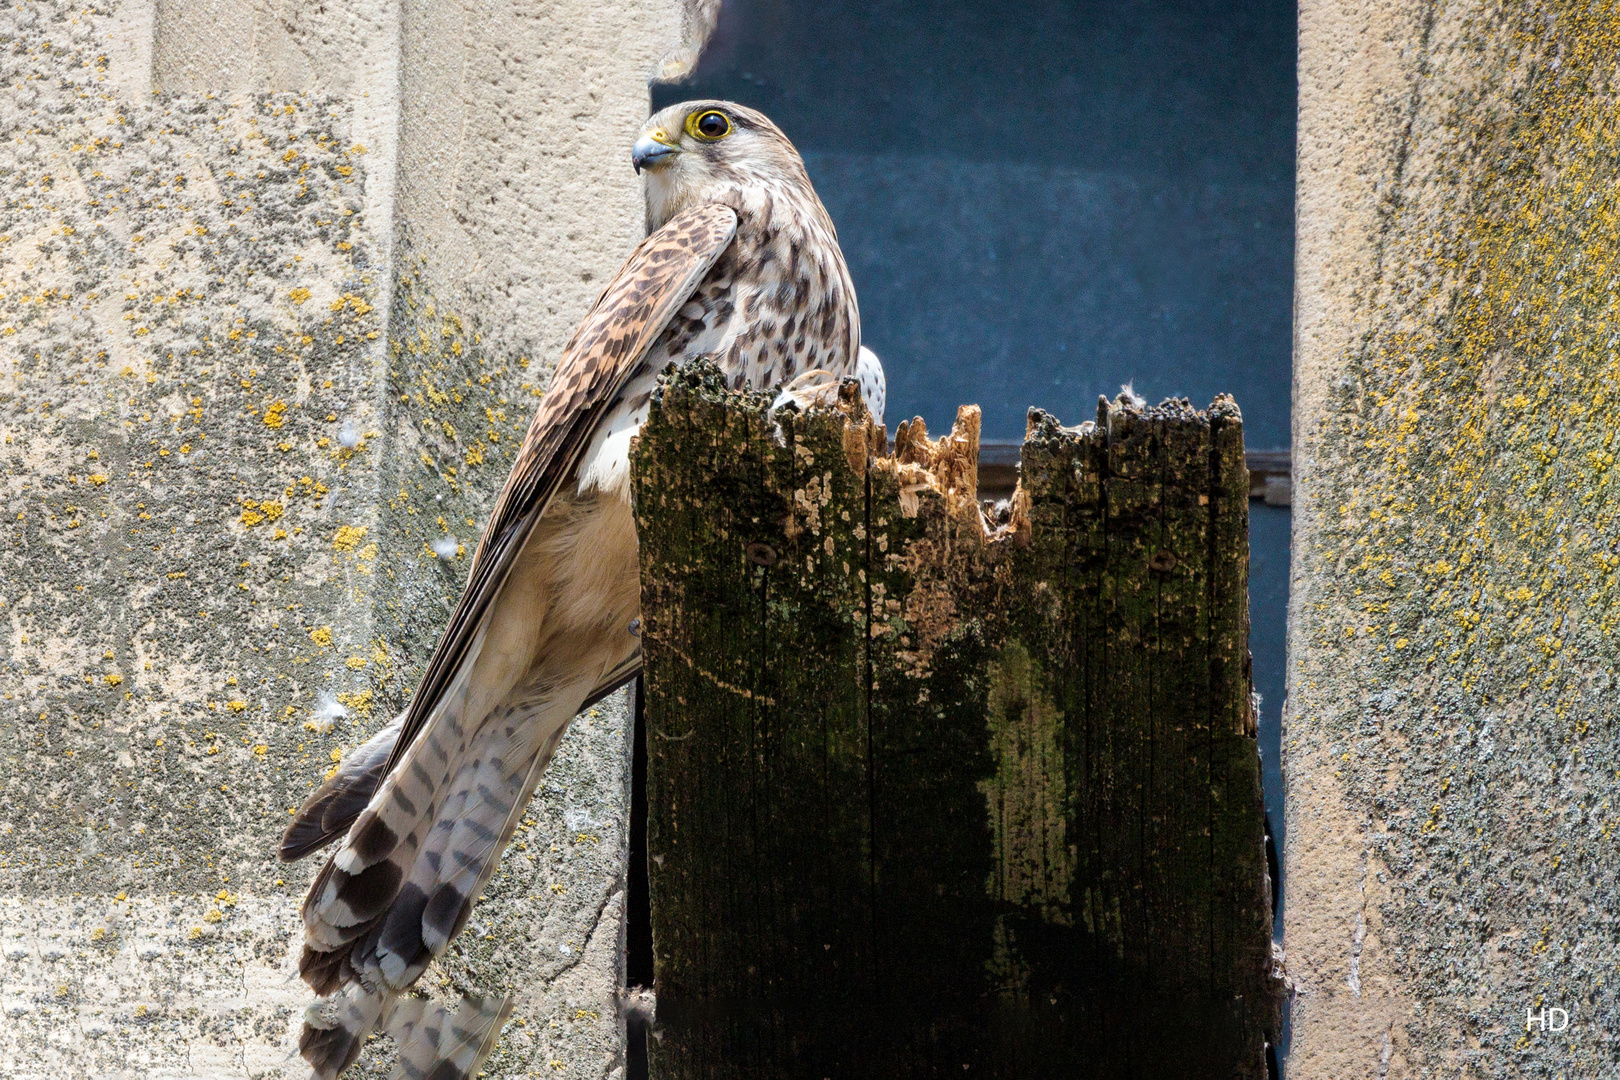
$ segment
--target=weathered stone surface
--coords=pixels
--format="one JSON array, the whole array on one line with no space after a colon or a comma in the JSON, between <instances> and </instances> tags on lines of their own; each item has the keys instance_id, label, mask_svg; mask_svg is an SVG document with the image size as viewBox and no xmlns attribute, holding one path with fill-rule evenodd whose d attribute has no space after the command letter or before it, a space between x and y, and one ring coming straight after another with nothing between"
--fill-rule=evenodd
<instances>
[{"instance_id":1,"label":"weathered stone surface","mask_svg":"<svg viewBox=\"0 0 1620 1080\"><path fill-rule=\"evenodd\" d=\"M1294 547L1286 765L1288 796L1286 929L1290 971L1299 982L1289 1077L1613 1076L1620 1016L1616 803L1620 800L1613 671L1616 588L1614 434L1620 422L1620 369L1617 365L1615 56L1620 54L1620 11L1610 4L1311 0L1302 6ZM1526 1010L1567 1009L1567 1031L1527 1030Z\"/></svg>"},{"instance_id":2,"label":"weathered stone surface","mask_svg":"<svg viewBox=\"0 0 1620 1080\"><path fill-rule=\"evenodd\" d=\"M647 78L674 69L702 42L704 12L667 0L472 7L407 0L279 4L135 0L93 5L0 0L0 449L6 529L0 537L0 1072L9 1075L243 1076L301 1072L290 1039L307 996L290 969L299 900L315 865L280 866L269 856L290 807L408 696L462 578L472 544L565 336L641 233L641 204L625 150L647 108ZM488 1075L608 1076L623 1055L616 1013L629 730L622 698L576 725L460 949L424 981L430 990L517 988L519 1010ZM461 550L443 561L428 546L449 534Z\"/></svg>"}]
</instances>

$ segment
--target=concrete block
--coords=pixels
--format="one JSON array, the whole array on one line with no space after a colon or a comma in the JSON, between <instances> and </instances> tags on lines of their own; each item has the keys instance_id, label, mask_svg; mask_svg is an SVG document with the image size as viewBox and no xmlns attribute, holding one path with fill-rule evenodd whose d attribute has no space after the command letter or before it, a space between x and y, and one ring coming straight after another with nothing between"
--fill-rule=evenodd
<instances>
[{"instance_id":1,"label":"concrete block","mask_svg":"<svg viewBox=\"0 0 1620 1080\"><path fill-rule=\"evenodd\" d=\"M647 81L702 45L704 12L667 0L478 7L393 0L229 4L206 0L128 0L98 5L0 0L0 360L0 995L0 1074L14 1077L302 1076L292 1042L307 993L292 972L300 899L316 865L279 866L270 854L289 813L332 765L405 702L461 584L472 546L564 338L640 235L642 208L626 149L647 109ZM431 993L512 988L520 1005L488 1075L610 1076L623 1062L617 1013L630 728L622 695L576 722L467 934L422 984ZM382 1075L385 1039L360 1072ZM449 535L457 554L440 559L430 545Z\"/></svg>"},{"instance_id":2,"label":"concrete block","mask_svg":"<svg viewBox=\"0 0 1620 1080\"><path fill-rule=\"evenodd\" d=\"M1610 469L1620 404L1615 338L1613 193L1619 167L1612 90L1620 13L1606 5L1310 0L1301 8L1293 561L1284 760L1288 801L1285 923L1289 970L1298 983L1289 1078L1613 1076L1620 1017L1614 806L1620 805L1620 744L1614 739L1615 492ZM1543 1008L1566 1010L1567 1028L1526 1023Z\"/></svg>"}]
</instances>

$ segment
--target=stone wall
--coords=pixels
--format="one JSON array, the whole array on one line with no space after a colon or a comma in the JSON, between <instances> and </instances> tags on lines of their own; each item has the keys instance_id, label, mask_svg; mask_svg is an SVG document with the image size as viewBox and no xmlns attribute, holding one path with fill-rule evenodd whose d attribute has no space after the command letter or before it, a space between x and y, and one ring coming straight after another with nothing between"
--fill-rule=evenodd
<instances>
[{"instance_id":1,"label":"stone wall","mask_svg":"<svg viewBox=\"0 0 1620 1080\"><path fill-rule=\"evenodd\" d=\"M1614 469L1620 413L1616 136L1615 57L1620 54L1620 9L1608 2L1306 0L1301 9L1293 581L1285 751L1288 815L1286 932L1289 966L1299 986L1288 1075L1296 1080L1356 1077L1592 1077L1613 1075L1620 1049L1620 869L1614 629L1620 617ZM1526 1028L1526 1010L1565 1009L1570 1025L1560 1032Z\"/></svg>"},{"instance_id":2,"label":"stone wall","mask_svg":"<svg viewBox=\"0 0 1620 1080\"><path fill-rule=\"evenodd\" d=\"M301 896L316 865L279 866L269 854L289 813L329 768L405 702L458 589L482 520L567 334L642 232L640 196L626 149L647 111L649 78L680 73L699 49L714 12L673 0L446 3L435 0L121 0L84 6L53 0L0 0L0 544L0 1074L23 1077L301 1076L292 1041L307 995L292 966ZM450 957L423 980L430 991L515 989L520 1005L488 1075L610 1076L623 1058L613 992L618 982L629 721L617 698L576 723L488 894ZM457 554L441 560L429 545L449 535ZM386 1065L386 1041L367 1056L372 1072Z\"/></svg>"}]
</instances>

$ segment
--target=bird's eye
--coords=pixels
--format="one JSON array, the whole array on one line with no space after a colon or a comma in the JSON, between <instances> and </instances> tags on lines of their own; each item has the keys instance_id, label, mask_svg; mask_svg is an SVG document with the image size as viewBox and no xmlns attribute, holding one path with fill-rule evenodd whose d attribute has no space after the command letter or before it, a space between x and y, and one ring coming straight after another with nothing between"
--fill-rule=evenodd
<instances>
[{"instance_id":1,"label":"bird's eye","mask_svg":"<svg viewBox=\"0 0 1620 1080\"><path fill-rule=\"evenodd\" d=\"M715 109L695 114L688 120L687 127L690 134L705 141L716 141L730 134L732 125L728 117Z\"/></svg>"}]
</instances>

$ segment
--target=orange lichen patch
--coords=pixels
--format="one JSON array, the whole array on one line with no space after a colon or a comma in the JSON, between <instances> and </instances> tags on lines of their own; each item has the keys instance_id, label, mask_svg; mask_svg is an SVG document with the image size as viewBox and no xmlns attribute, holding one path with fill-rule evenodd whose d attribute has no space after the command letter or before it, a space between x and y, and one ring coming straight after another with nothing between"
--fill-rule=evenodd
<instances>
[{"instance_id":1,"label":"orange lichen patch","mask_svg":"<svg viewBox=\"0 0 1620 1080\"><path fill-rule=\"evenodd\" d=\"M240 501L243 508L238 521L245 527L251 527L266 521L278 520L284 512L283 504L274 500L259 501L251 499L244 499Z\"/></svg>"}]
</instances>

